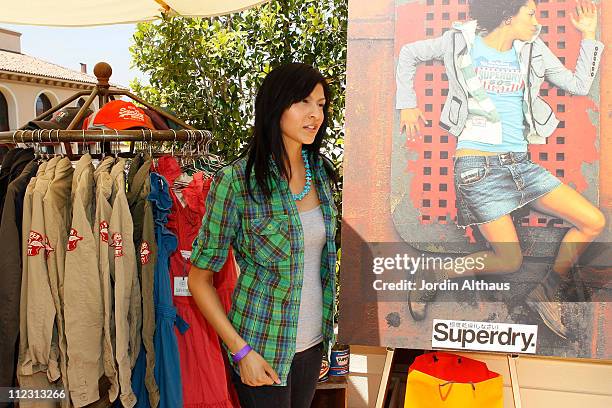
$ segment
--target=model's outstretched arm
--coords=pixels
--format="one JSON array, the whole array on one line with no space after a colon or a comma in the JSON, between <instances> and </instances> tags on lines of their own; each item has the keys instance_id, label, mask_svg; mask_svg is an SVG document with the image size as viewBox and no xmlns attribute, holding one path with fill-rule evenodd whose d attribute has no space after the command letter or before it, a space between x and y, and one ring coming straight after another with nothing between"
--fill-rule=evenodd
<instances>
[{"instance_id":1,"label":"model's outstretched arm","mask_svg":"<svg viewBox=\"0 0 612 408\"><path fill-rule=\"evenodd\" d=\"M545 78L558 87L576 95L588 95L591 86L598 69L604 47L603 43L595 40L598 23L598 14L597 7L592 1L576 0L576 13L572 13L570 17L573 25L582 33L583 38L581 44L580 53L576 65L575 73L565 67L547 46L544 51L545 71Z\"/></svg>"}]
</instances>

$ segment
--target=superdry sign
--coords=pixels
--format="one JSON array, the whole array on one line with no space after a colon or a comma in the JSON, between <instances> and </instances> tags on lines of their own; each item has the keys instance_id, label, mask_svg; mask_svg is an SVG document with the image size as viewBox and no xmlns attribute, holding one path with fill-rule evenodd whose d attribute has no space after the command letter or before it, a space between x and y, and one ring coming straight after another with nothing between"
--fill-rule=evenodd
<instances>
[{"instance_id":1,"label":"superdry sign","mask_svg":"<svg viewBox=\"0 0 612 408\"><path fill-rule=\"evenodd\" d=\"M512 324L481 322L433 319L432 348L440 348L462 350L487 351L534 354L536 352L538 326L534 325Z\"/></svg>"}]
</instances>

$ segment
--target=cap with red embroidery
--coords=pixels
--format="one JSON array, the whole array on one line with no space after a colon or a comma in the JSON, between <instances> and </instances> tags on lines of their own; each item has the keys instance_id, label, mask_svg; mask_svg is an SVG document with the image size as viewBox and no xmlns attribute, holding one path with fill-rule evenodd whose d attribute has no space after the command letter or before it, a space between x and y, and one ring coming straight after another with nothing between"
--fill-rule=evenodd
<instances>
[{"instance_id":1,"label":"cap with red embroidery","mask_svg":"<svg viewBox=\"0 0 612 408\"><path fill-rule=\"evenodd\" d=\"M156 130L150 118L145 114L143 110L135 106L133 103L120 100L115 100L107 103L100 109L96 111L86 119L83 124L83 129L113 129L120 130L138 128L144 128Z\"/></svg>"},{"instance_id":2,"label":"cap with red embroidery","mask_svg":"<svg viewBox=\"0 0 612 408\"><path fill-rule=\"evenodd\" d=\"M80 107L64 107L53 113L51 120L31 121L26 125L26 130L43 129L67 129L69 125L75 117L80 109ZM81 128L82 120L76 125L76 129ZM91 109L87 109L86 114L92 113Z\"/></svg>"}]
</instances>

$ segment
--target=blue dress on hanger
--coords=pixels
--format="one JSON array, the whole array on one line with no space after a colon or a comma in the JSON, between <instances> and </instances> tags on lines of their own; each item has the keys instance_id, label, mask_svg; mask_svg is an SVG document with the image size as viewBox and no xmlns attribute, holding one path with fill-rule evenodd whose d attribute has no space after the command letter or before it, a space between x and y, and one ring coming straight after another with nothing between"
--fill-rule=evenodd
<instances>
[{"instance_id":1,"label":"blue dress on hanger","mask_svg":"<svg viewBox=\"0 0 612 408\"><path fill-rule=\"evenodd\" d=\"M166 226L172 205L168 182L159 174L152 172L150 176L151 191L148 197L152 204L155 227L155 234L158 251L154 277L154 295L156 328L154 336L155 360L154 376L159 387L160 395L159 408L175 408L183 406L181 375L179 353L174 324L182 334L190 327L177 313L173 304L169 270L169 257L176 250L178 239Z\"/></svg>"}]
</instances>

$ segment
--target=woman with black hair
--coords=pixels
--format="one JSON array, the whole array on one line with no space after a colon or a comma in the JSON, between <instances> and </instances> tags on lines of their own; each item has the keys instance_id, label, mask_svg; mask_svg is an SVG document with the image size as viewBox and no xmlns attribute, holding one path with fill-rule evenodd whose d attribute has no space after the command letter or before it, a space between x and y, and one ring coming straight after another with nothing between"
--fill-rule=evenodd
<instances>
[{"instance_id":1,"label":"woman with black hair","mask_svg":"<svg viewBox=\"0 0 612 408\"><path fill-rule=\"evenodd\" d=\"M202 313L220 336L230 354L234 370L233 378L242 407L309 407L314 395L322 358L333 338L333 325L336 253L334 240L337 211L333 203L332 188L335 178L333 167L319 152L327 126L330 91L324 78L316 69L304 64L293 63L281 66L267 75L256 96L254 132L246 156L223 168L216 174L207 198L206 211L198 238L194 241L189 278L189 288ZM213 286L213 276L225 263L231 245L241 271L232 299L231 309L227 317Z\"/></svg>"},{"instance_id":2,"label":"woman with black hair","mask_svg":"<svg viewBox=\"0 0 612 408\"><path fill-rule=\"evenodd\" d=\"M605 219L601 211L573 189L565 185L548 171L530 160L527 152L529 143L543 144L556 128L559 122L549 105L539 97L540 88L545 80L574 95L587 95L598 69L604 45L596 39L598 17L596 5L592 1L576 0L576 13L571 16L572 24L583 34L575 72L567 69L539 37L540 29L536 15L536 0L471 0L470 11L473 21L455 25L438 38L407 44L401 49L397 67L397 85L396 108L400 110L400 126L411 140L419 133L419 119L425 119L418 107L413 82L417 64L432 59L443 60L447 72L449 93L440 118L440 126L458 138L454 162L454 172L459 227L476 226L490 245L491 250L470 254L467 258L484 260L484 267L469 273L509 273L519 270L523 260L518 237L510 213L516 209L528 205L540 212L559 218L573 225L564 236L556 256L545 277L528 296L527 303L537 311L547 326L562 338L567 336L567 329L561 319L560 306L563 284L574 264L587 247L604 229ZM416 321L425 318L426 304L435 296L435 291L424 291L411 297L410 310ZM458 276L453 270L433 271L435 282Z\"/></svg>"}]
</instances>

